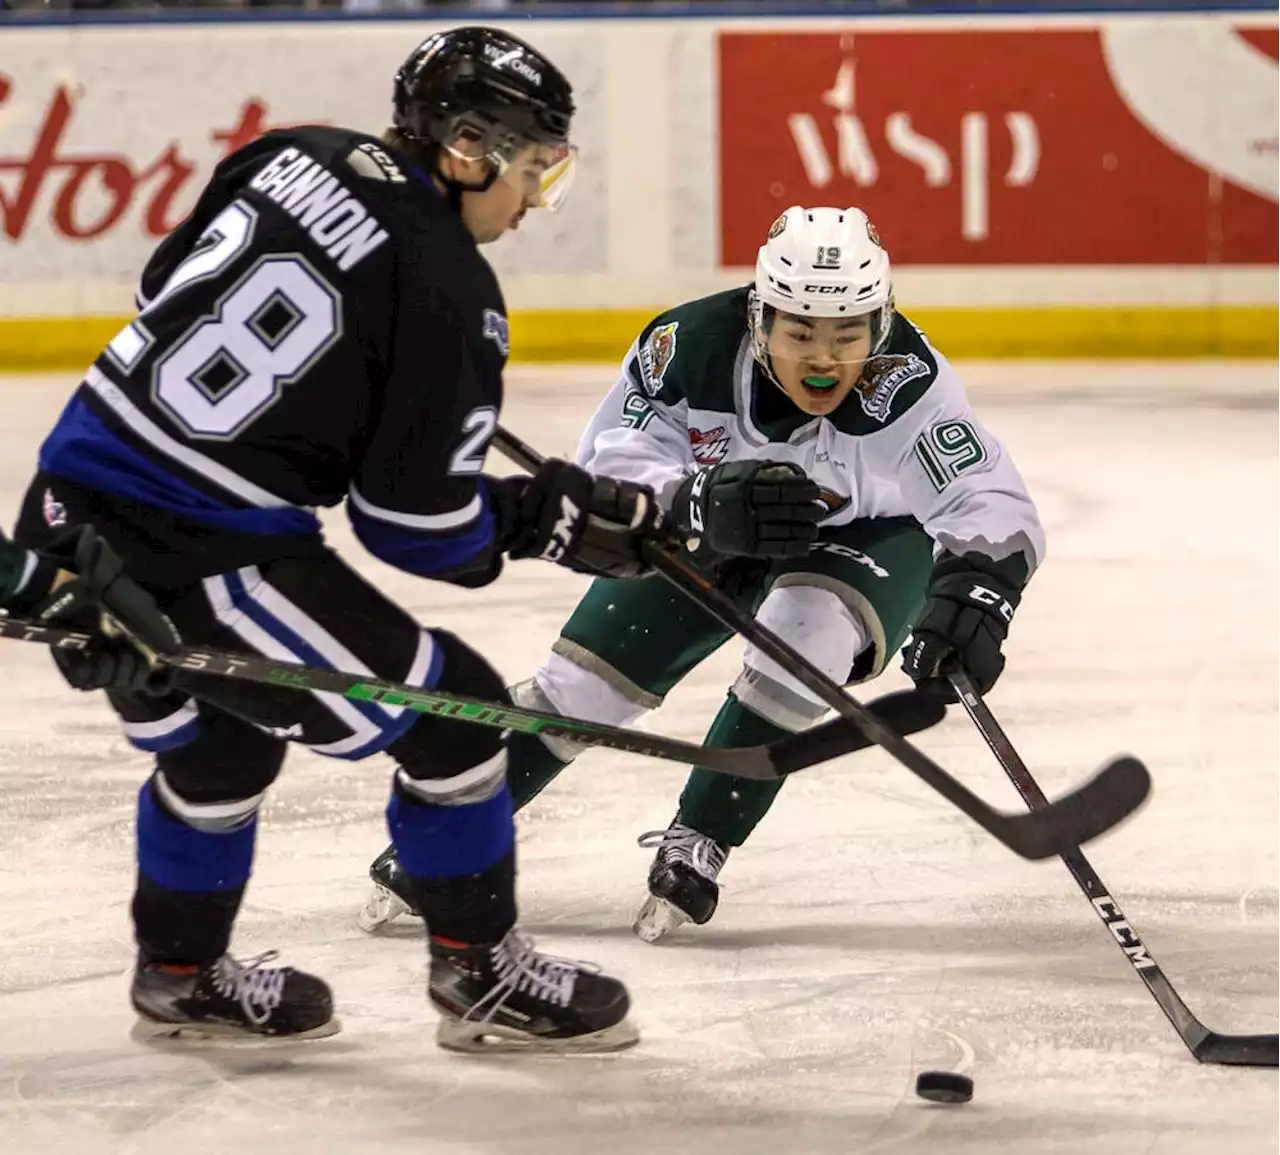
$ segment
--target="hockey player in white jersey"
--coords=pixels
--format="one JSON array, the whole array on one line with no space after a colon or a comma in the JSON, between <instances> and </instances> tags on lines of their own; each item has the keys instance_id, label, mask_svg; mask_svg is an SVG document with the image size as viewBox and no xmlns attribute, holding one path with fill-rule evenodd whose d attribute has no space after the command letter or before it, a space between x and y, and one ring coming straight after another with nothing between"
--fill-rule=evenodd
<instances>
[{"instance_id":1,"label":"hockey player in white jersey","mask_svg":"<svg viewBox=\"0 0 1280 1155\"><path fill-rule=\"evenodd\" d=\"M1001 648L1023 589L1043 556L1044 536L1033 502L1005 447L976 419L953 367L895 307L889 258L867 216L857 209L792 207L775 221L758 256L754 285L693 301L663 313L644 329L624 360L621 376L596 412L579 448L578 462L594 473L644 483L659 493L698 567L835 681L856 684L878 676L901 647L904 669L917 683L950 694L942 669L956 661L985 693L1005 666ZM617 725L630 725L730 636L725 628L656 576L632 581L596 580L534 677L512 689L519 703ZM652 942L682 922L706 923L717 909L719 871L767 811L781 784L692 771L670 828L643 836L640 844L657 848L635 932ZM827 708L771 660L748 645L742 667L705 741L718 748L767 742L812 725ZM580 751L565 740L513 735L508 774L516 807L526 804ZM376 887L361 921L369 930L406 909L394 855L386 851L370 868ZM799 503L817 499L816 527Z\"/></svg>"}]
</instances>

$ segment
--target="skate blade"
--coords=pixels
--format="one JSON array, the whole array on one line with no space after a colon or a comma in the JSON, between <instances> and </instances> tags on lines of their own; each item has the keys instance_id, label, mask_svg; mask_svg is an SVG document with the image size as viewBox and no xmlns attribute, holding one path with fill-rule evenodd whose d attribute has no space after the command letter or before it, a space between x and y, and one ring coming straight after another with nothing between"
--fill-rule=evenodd
<instances>
[{"instance_id":1,"label":"skate blade","mask_svg":"<svg viewBox=\"0 0 1280 1155\"><path fill-rule=\"evenodd\" d=\"M412 913L410 907L390 890L378 883L374 883L374 888L361 910L357 919L359 927L367 933L376 933L403 915Z\"/></svg>"},{"instance_id":2,"label":"skate blade","mask_svg":"<svg viewBox=\"0 0 1280 1155\"><path fill-rule=\"evenodd\" d=\"M627 1019L602 1030L577 1036L558 1038L542 1037L497 1023L441 1016L435 1040L442 1049L458 1053L479 1054L559 1054L564 1055L609 1053L624 1050L639 1042L639 1030Z\"/></svg>"},{"instance_id":3,"label":"skate blade","mask_svg":"<svg viewBox=\"0 0 1280 1155\"><path fill-rule=\"evenodd\" d=\"M679 908L665 899L651 894L645 901L637 915L633 924L633 931L643 942L654 943L680 926L690 921L689 917Z\"/></svg>"},{"instance_id":4,"label":"skate blade","mask_svg":"<svg viewBox=\"0 0 1280 1155\"><path fill-rule=\"evenodd\" d=\"M129 1034L135 1041L151 1044L170 1042L211 1042L275 1046L286 1043L319 1039L335 1035L342 1030L341 1021L335 1017L310 1030L286 1035L257 1033L246 1028L224 1023L173 1023L138 1016Z\"/></svg>"}]
</instances>

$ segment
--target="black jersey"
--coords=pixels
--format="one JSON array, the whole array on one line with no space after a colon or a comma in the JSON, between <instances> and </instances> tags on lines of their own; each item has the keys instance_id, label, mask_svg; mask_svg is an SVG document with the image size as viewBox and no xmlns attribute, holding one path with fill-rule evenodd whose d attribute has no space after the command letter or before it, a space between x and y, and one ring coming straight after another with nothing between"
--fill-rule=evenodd
<instances>
[{"instance_id":1,"label":"black jersey","mask_svg":"<svg viewBox=\"0 0 1280 1155\"><path fill-rule=\"evenodd\" d=\"M481 466L499 411L508 341L504 303L495 277L455 209L411 158L355 131L309 127L267 134L220 163L191 217L157 247L141 278L138 315L101 353L41 449L41 469L91 495L97 519L126 526L170 581L322 548L313 508L345 502L357 536L376 556L411 572L439 576L492 564L497 519Z\"/></svg>"}]
</instances>

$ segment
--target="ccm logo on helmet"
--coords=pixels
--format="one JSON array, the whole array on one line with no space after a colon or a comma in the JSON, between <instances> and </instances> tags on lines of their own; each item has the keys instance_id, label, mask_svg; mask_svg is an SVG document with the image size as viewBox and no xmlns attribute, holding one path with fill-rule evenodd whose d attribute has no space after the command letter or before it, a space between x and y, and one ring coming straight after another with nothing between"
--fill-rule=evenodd
<instances>
[{"instance_id":1,"label":"ccm logo on helmet","mask_svg":"<svg viewBox=\"0 0 1280 1155\"><path fill-rule=\"evenodd\" d=\"M806 284L803 288L804 293L812 293L822 295L844 295L848 290L848 286L844 285L831 285L827 284L817 285L812 285Z\"/></svg>"}]
</instances>

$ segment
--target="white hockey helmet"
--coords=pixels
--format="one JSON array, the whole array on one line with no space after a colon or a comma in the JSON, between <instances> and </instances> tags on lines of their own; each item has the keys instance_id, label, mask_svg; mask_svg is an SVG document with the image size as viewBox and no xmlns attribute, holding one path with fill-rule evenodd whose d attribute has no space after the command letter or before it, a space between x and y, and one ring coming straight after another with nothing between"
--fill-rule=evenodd
<instances>
[{"instance_id":1,"label":"white hockey helmet","mask_svg":"<svg viewBox=\"0 0 1280 1155\"><path fill-rule=\"evenodd\" d=\"M894 308L890 261L872 224L860 209L792 206L773 222L764 245L758 251L750 310L755 355L767 369L768 308L801 317L849 317L870 315L873 356L887 342L894 318Z\"/></svg>"}]
</instances>

